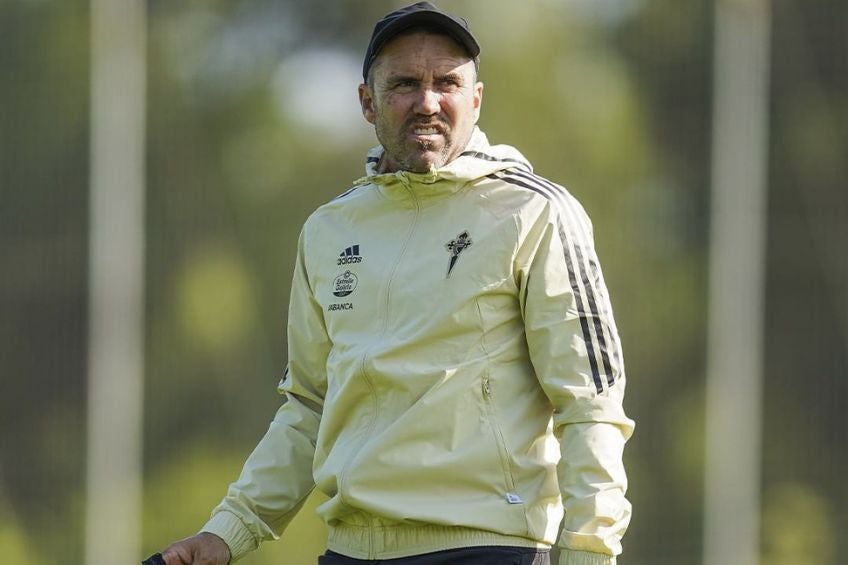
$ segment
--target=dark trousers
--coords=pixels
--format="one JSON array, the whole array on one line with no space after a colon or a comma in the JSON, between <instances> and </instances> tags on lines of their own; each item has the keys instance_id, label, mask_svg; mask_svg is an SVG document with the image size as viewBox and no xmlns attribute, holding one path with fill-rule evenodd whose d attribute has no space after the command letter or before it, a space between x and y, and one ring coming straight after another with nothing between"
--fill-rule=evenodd
<instances>
[{"instance_id":1,"label":"dark trousers","mask_svg":"<svg viewBox=\"0 0 848 565\"><path fill-rule=\"evenodd\" d=\"M550 565L549 551L530 548L490 546L484 546L447 550L394 559L378 560L363 560L351 558L328 550L324 555L318 557L318 565Z\"/></svg>"}]
</instances>

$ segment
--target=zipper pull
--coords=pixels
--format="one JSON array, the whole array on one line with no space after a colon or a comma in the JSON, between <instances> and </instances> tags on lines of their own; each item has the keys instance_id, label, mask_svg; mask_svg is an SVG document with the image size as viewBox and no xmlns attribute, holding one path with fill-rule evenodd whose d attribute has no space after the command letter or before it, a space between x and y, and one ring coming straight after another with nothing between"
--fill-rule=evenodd
<instances>
[{"instance_id":1,"label":"zipper pull","mask_svg":"<svg viewBox=\"0 0 848 565\"><path fill-rule=\"evenodd\" d=\"M491 396L491 390L490 386L489 379L488 377L484 377L482 381L482 386L483 392L485 396L490 398Z\"/></svg>"},{"instance_id":2,"label":"zipper pull","mask_svg":"<svg viewBox=\"0 0 848 565\"><path fill-rule=\"evenodd\" d=\"M411 182L406 172L401 170L395 173L396 177L405 188L411 192L412 191L411 186Z\"/></svg>"}]
</instances>

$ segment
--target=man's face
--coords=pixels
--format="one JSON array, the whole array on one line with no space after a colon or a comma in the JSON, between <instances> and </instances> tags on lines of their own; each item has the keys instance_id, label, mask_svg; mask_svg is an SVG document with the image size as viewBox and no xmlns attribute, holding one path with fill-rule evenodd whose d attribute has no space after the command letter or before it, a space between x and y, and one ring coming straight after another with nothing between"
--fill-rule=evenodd
<instances>
[{"instance_id":1,"label":"man's face","mask_svg":"<svg viewBox=\"0 0 848 565\"><path fill-rule=\"evenodd\" d=\"M398 37L383 47L372 67L370 85L359 85L359 95L363 113L367 121L375 125L376 135L385 150L380 172L403 170L422 172L441 167L456 158L466 147L479 116L482 98L483 84L477 81L474 63L460 46L449 37L422 32Z\"/></svg>"}]
</instances>

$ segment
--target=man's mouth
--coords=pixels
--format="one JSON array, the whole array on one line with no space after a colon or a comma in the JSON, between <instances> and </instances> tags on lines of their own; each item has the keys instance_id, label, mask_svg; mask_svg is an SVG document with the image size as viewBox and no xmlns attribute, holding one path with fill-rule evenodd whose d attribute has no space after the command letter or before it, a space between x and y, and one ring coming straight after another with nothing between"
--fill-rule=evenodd
<instances>
[{"instance_id":1,"label":"man's mouth","mask_svg":"<svg viewBox=\"0 0 848 565\"><path fill-rule=\"evenodd\" d=\"M436 127L417 127L412 130L415 135L434 135L440 133Z\"/></svg>"}]
</instances>

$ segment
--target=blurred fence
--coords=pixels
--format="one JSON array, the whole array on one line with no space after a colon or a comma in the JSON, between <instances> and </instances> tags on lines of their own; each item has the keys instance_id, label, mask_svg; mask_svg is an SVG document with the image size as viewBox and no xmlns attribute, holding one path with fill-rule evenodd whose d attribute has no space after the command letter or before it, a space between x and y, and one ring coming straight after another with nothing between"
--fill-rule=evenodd
<instances>
[{"instance_id":1,"label":"blurred fence","mask_svg":"<svg viewBox=\"0 0 848 565\"><path fill-rule=\"evenodd\" d=\"M375 141L361 118L356 98L360 58L373 22L397 2L148 1L147 9L144 366L142 554L193 532L202 524L270 420L278 403L275 387L285 362L285 315L297 232L311 209L338 194L362 173L364 153ZM481 76L486 85L481 125L493 141L515 144L542 174L568 186L590 213L625 348L629 381L626 405L638 428L626 452L634 514L621 564L698 564L703 552L705 398L711 163L713 3L706 0L535 0L524 3L453 1L440 4L467 17L483 45ZM82 563L84 555L89 293L91 62L90 4L81 0L0 0L0 445L0 556L8 563ZM848 471L844 412L848 406L848 189L848 61L844 36L848 6L838 0L775 1L772 12L766 219L760 506L760 563L837 565L848 550L848 491L841 481ZM324 533L308 507L285 537L243 560L254 565L277 563L312 564Z\"/></svg>"}]
</instances>

